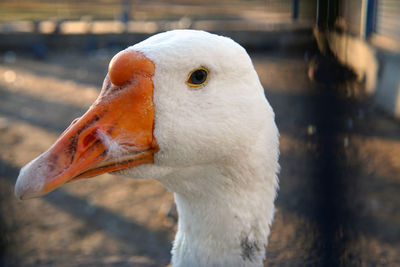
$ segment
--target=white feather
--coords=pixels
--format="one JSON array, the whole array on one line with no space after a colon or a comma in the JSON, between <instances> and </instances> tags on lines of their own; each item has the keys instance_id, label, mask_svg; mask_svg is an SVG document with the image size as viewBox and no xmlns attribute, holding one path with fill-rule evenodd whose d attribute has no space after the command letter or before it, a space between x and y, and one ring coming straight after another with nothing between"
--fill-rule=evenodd
<instances>
[{"instance_id":1,"label":"white feather","mask_svg":"<svg viewBox=\"0 0 400 267\"><path fill-rule=\"evenodd\" d=\"M155 121L154 135L161 150L155 155L155 163L137 166L123 172L126 176L137 177L154 177L174 193L179 215L178 232L174 241L172 262L174 266L262 266L265 255L264 251L274 213L274 201L278 185L277 174L279 170L278 159L279 149L278 131L274 121L274 113L264 95L264 91L249 56L242 47L230 39L205 32L188 30L177 30L156 35L129 48L143 53L155 63L154 88ZM191 88L185 82L190 71L203 66L209 70L209 78L206 84L198 88Z\"/></svg>"}]
</instances>

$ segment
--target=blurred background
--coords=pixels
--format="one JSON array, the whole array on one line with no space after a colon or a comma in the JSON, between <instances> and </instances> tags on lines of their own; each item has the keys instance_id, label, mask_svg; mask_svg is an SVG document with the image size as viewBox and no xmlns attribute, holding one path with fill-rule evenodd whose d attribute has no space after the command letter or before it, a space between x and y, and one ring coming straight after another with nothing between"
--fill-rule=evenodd
<instances>
[{"instance_id":1,"label":"blurred background","mask_svg":"<svg viewBox=\"0 0 400 267\"><path fill-rule=\"evenodd\" d=\"M14 198L13 189L20 168L48 148L73 119L84 113L99 93L110 60L115 53L156 33L177 28L199 29L229 36L244 46L249 52L269 100L275 111L277 123L281 134L280 187L274 224L271 231L265 264L269 266L400 266L400 89L400 1L390 0L319 1L315 0L201 0L150 1L134 0L70 1L0 0L0 266L164 266L169 263L171 245L176 229L177 217L171 193L154 180L136 180L109 175L69 184L42 198L22 202Z\"/></svg>"}]
</instances>

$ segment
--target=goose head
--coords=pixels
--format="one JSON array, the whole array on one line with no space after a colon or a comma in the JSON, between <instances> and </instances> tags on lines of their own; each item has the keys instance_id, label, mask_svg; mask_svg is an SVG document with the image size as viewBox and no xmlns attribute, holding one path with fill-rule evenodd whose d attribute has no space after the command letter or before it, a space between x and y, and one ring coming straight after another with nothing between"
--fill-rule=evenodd
<instances>
[{"instance_id":1,"label":"goose head","mask_svg":"<svg viewBox=\"0 0 400 267\"><path fill-rule=\"evenodd\" d=\"M244 48L231 39L201 31L187 30L176 30L158 34L120 52L112 59L99 97L84 115L74 121L48 150L21 169L15 188L16 197L24 199L44 195L67 182L93 177L106 172L115 173L135 178L155 178L174 193L179 215L179 229L174 243L173 262L177 266L203 262L205 264L257 265L261 264L272 218L277 185L278 159L278 131L275 124L273 111L264 95L264 91L250 59Z\"/></svg>"}]
</instances>

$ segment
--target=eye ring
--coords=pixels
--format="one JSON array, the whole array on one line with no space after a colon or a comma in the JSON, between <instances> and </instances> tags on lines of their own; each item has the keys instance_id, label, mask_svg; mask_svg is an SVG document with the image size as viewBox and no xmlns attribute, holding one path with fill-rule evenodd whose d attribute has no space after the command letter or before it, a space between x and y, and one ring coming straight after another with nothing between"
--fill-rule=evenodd
<instances>
[{"instance_id":1,"label":"eye ring","mask_svg":"<svg viewBox=\"0 0 400 267\"><path fill-rule=\"evenodd\" d=\"M207 82L208 78L209 71L207 68L203 67L199 67L199 68L192 70L188 75L188 77L186 81L186 84L191 87L198 87L202 86Z\"/></svg>"}]
</instances>

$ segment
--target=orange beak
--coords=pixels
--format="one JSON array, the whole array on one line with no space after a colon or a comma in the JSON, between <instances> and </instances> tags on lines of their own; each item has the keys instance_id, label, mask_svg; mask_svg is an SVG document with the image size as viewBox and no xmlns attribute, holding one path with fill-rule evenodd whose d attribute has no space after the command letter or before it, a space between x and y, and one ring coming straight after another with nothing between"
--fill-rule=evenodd
<instances>
[{"instance_id":1,"label":"orange beak","mask_svg":"<svg viewBox=\"0 0 400 267\"><path fill-rule=\"evenodd\" d=\"M154 121L153 88L152 76L155 68L153 62L140 53L132 50L124 50L117 54L110 62L108 74L104 81L102 90L97 100L82 117L75 120L58 139L50 149L22 168L16 184L15 193L18 198L29 198L43 195L72 180L96 176L103 173L119 171L142 163L154 163L154 153L158 151L158 147L153 135Z\"/></svg>"}]
</instances>

